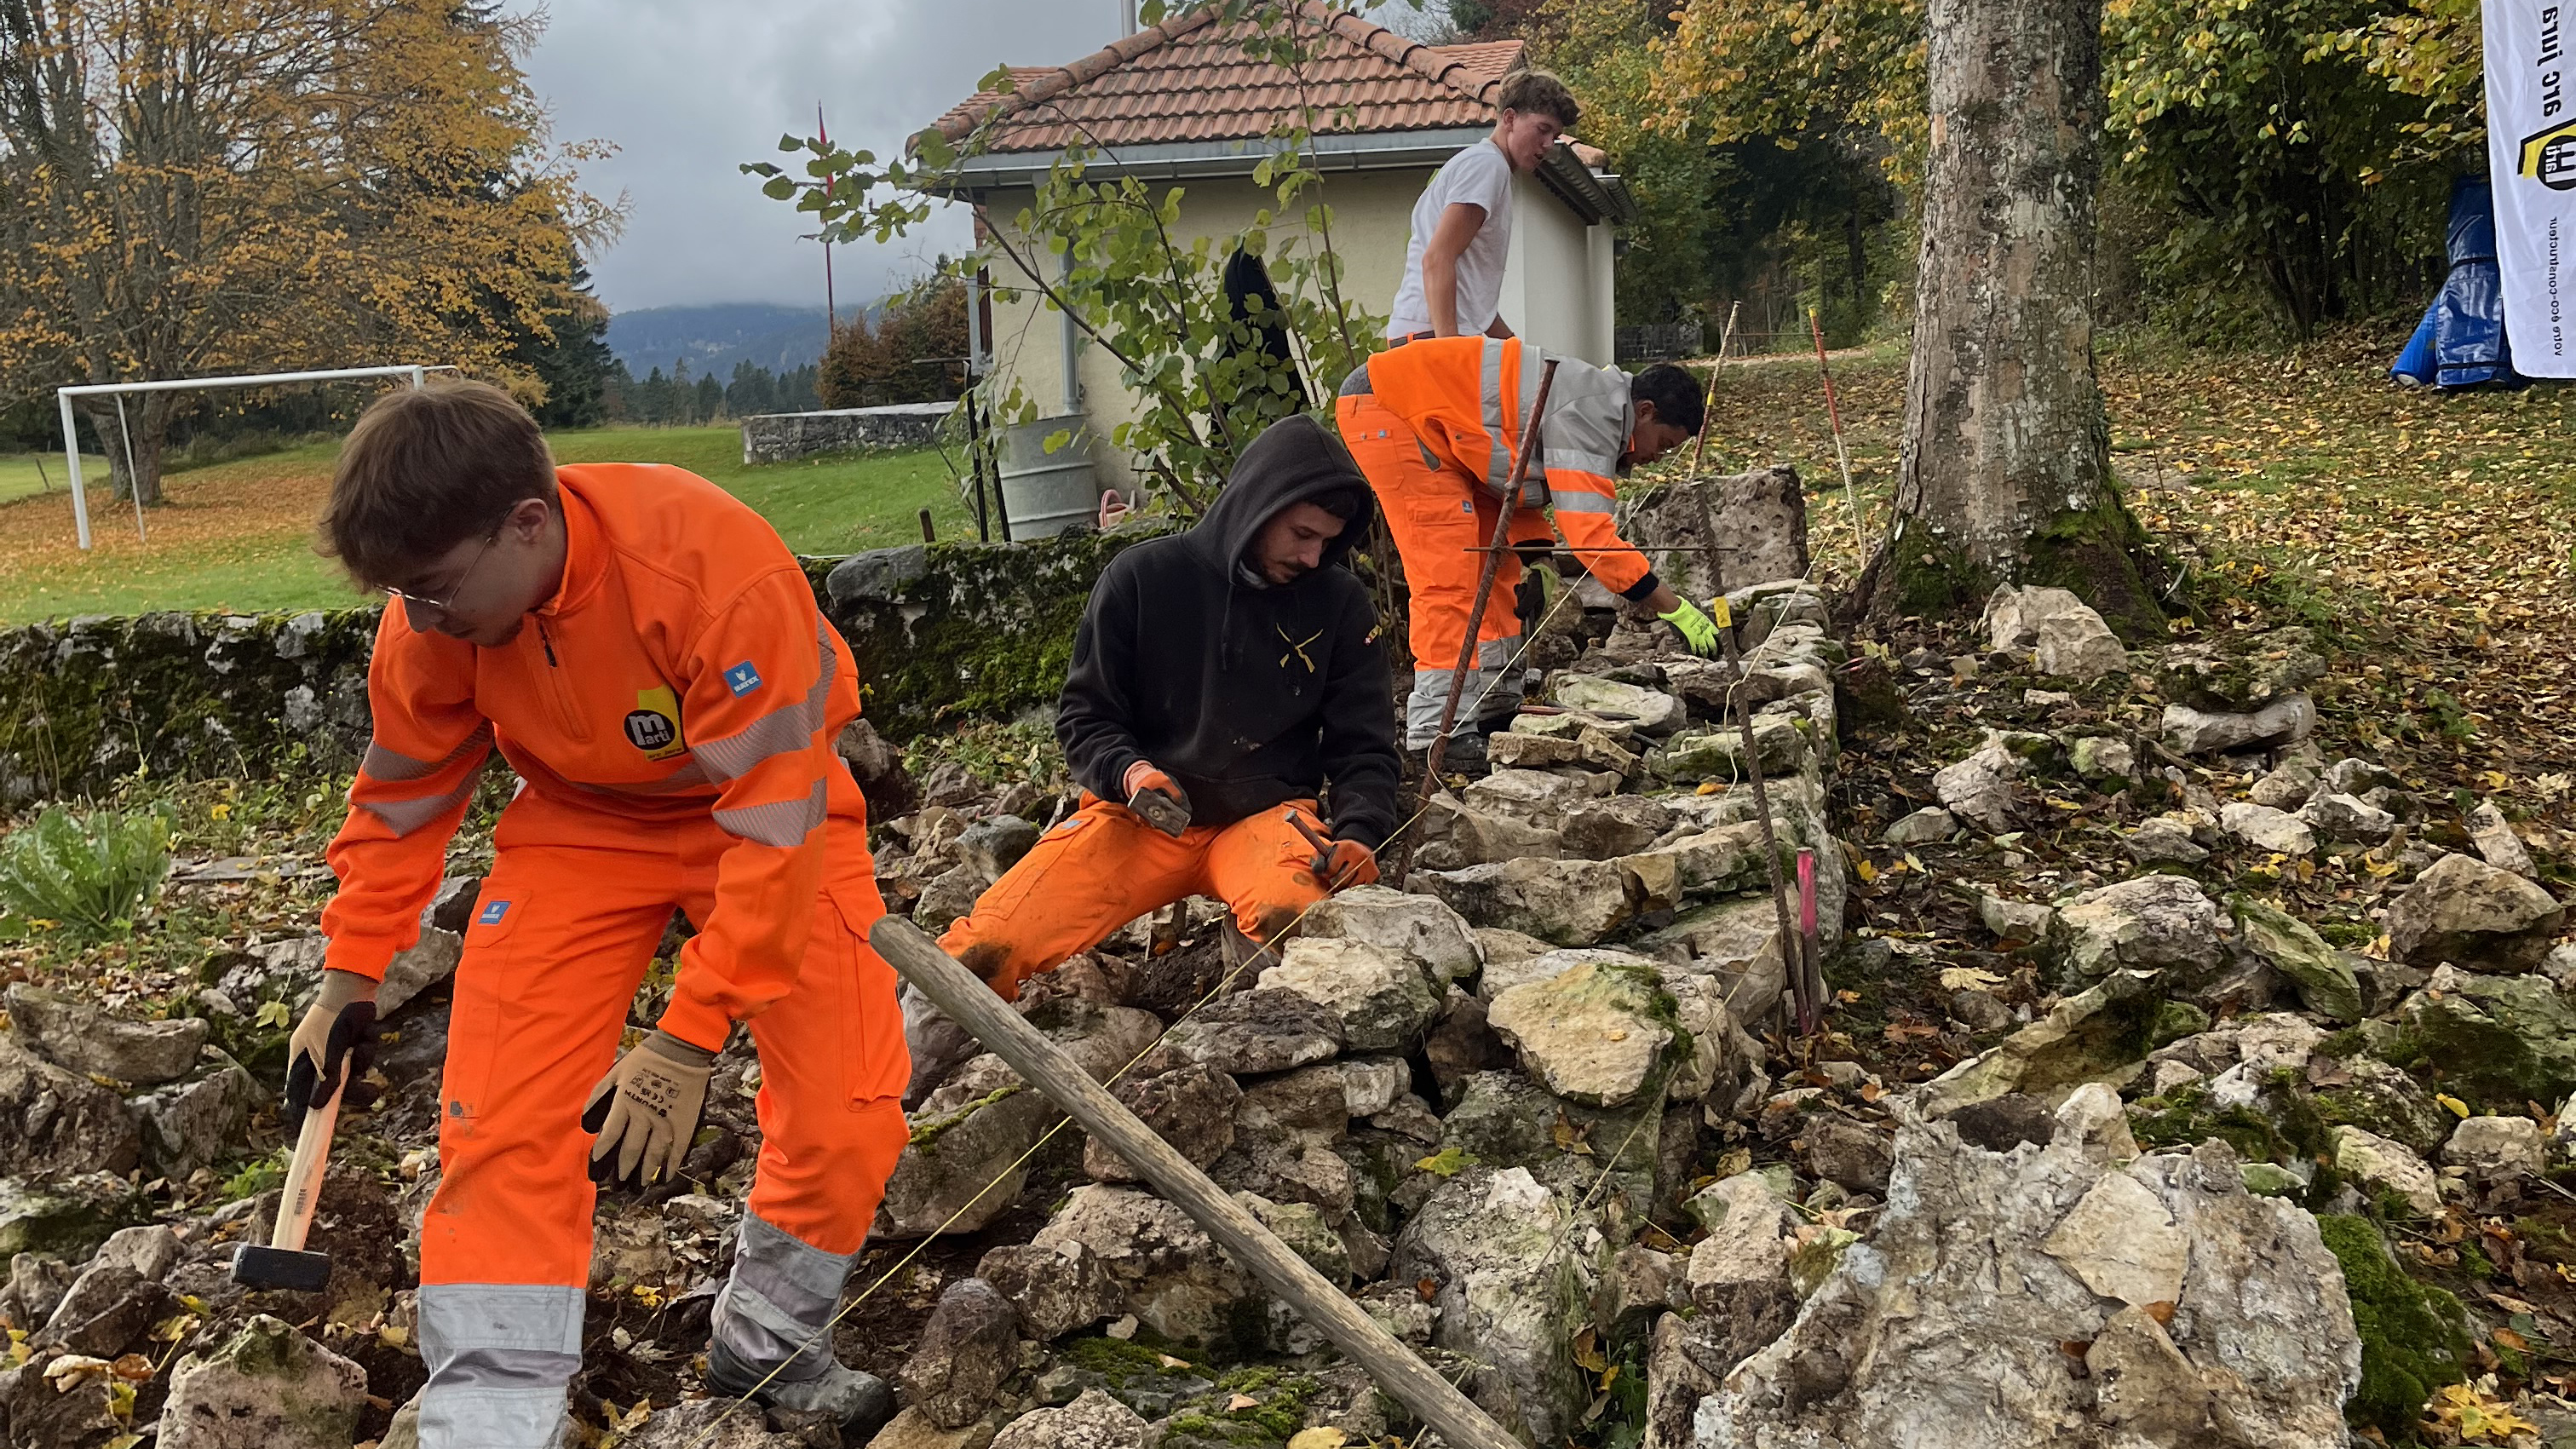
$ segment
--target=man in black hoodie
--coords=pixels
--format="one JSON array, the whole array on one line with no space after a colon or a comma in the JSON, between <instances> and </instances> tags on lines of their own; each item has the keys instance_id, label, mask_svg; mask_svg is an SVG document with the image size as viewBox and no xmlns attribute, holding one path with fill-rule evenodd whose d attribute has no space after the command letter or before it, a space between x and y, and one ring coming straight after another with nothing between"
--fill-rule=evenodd
<instances>
[{"instance_id":1,"label":"man in black hoodie","mask_svg":"<svg viewBox=\"0 0 2576 1449\"><path fill-rule=\"evenodd\" d=\"M1332 889L1376 880L1375 851L1394 829L1399 762L1390 681L1372 595L1342 563L1373 522L1374 496L1348 452L1329 430L1303 414L1277 422L1244 449L1217 503L1187 533L1130 547L1104 570L1087 605L1059 706L1057 734L1084 800L947 931L940 944L1009 999L1023 980L1093 946L1132 919L1195 893L1222 898L1233 910L1239 945L1271 946ZM915 999L906 1000L916 1064L909 1104L935 1086L970 1043Z\"/></svg>"}]
</instances>

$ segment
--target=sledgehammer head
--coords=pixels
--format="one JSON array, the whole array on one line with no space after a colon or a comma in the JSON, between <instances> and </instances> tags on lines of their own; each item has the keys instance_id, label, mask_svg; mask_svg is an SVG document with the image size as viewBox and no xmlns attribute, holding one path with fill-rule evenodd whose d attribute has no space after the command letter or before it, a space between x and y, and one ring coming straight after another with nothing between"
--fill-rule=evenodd
<instances>
[{"instance_id":1,"label":"sledgehammer head","mask_svg":"<svg viewBox=\"0 0 2576 1449\"><path fill-rule=\"evenodd\" d=\"M305 1292L320 1292L326 1287L330 1274L330 1260L327 1254L245 1242L237 1246L230 1267L234 1281L251 1289Z\"/></svg>"}]
</instances>

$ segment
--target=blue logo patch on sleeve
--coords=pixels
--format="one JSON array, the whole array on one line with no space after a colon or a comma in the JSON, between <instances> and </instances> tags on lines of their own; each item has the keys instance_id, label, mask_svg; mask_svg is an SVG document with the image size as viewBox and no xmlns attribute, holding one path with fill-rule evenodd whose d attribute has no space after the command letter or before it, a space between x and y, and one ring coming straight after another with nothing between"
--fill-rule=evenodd
<instances>
[{"instance_id":1,"label":"blue logo patch on sleeve","mask_svg":"<svg viewBox=\"0 0 2576 1449\"><path fill-rule=\"evenodd\" d=\"M494 900L486 903L476 919L476 923L482 925L494 925L501 921L510 907L511 902L507 900Z\"/></svg>"},{"instance_id":2,"label":"blue logo patch on sleeve","mask_svg":"<svg viewBox=\"0 0 2576 1449\"><path fill-rule=\"evenodd\" d=\"M740 697L760 687L762 681L753 663L747 660L730 667L724 673L724 678L734 696Z\"/></svg>"}]
</instances>

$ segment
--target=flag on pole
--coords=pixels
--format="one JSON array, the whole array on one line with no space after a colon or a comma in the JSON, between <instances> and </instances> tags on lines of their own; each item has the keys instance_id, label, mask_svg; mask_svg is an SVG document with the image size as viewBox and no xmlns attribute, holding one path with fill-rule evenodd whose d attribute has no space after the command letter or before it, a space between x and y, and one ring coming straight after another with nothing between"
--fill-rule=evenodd
<instances>
[{"instance_id":1,"label":"flag on pole","mask_svg":"<svg viewBox=\"0 0 2576 1449\"><path fill-rule=\"evenodd\" d=\"M2490 163L2505 320L2515 370L2536 377L2576 377L2576 337L2569 336L2576 300L2576 155L2576 77L2567 60L2572 5L2565 0L2484 0L2483 13Z\"/></svg>"}]
</instances>

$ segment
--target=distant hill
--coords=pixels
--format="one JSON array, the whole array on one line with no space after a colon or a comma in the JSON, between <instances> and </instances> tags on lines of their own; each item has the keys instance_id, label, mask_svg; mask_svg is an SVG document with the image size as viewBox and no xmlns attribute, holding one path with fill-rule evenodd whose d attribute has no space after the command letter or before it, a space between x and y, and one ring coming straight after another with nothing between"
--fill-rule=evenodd
<instances>
[{"instance_id":1,"label":"distant hill","mask_svg":"<svg viewBox=\"0 0 2576 1449\"><path fill-rule=\"evenodd\" d=\"M658 366L668 375L678 360L686 357L692 377L729 374L736 362L746 360L777 373L819 361L826 345L828 328L824 309L751 303L662 307L617 313L611 319L606 338L610 350L639 379ZM844 323L855 320L850 309L842 310Z\"/></svg>"}]
</instances>

